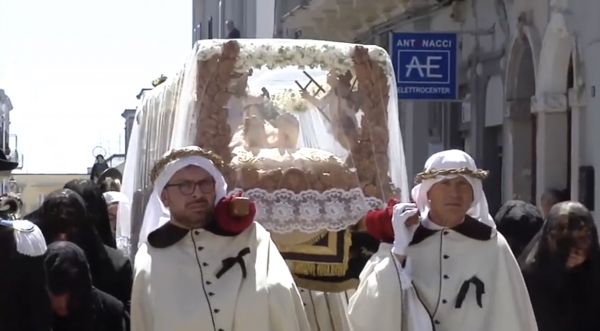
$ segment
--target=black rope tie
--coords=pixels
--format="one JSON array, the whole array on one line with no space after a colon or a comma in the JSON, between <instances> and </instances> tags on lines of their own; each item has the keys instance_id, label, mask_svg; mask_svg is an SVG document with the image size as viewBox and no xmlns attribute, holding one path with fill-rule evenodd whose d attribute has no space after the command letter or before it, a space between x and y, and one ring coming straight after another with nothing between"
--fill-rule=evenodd
<instances>
[{"instance_id":1,"label":"black rope tie","mask_svg":"<svg viewBox=\"0 0 600 331\"><path fill-rule=\"evenodd\" d=\"M249 247L247 247L241 250L240 250L236 257L230 257L222 260L222 267L216 275L217 280L222 276L234 266L237 264L239 264L242 271L243 278L246 278L247 274L247 269L243 257L251 252Z\"/></svg>"},{"instance_id":2,"label":"black rope tie","mask_svg":"<svg viewBox=\"0 0 600 331\"><path fill-rule=\"evenodd\" d=\"M482 309L482 295L485 293L484 284L480 279L474 276L468 280L464 281L460 289L458 294L456 303L455 308L460 309L465 298L468 292L470 285L471 284L475 285L476 291L476 298L478 306Z\"/></svg>"}]
</instances>

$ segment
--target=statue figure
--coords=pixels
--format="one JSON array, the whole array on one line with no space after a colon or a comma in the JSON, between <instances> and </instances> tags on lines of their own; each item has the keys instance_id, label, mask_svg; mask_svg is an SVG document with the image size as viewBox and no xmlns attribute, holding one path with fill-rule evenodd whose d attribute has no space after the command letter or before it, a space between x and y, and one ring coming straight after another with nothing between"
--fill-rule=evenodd
<instances>
[{"instance_id":1,"label":"statue figure","mask_svg":"<svg viewBox=\"0 0 600 331\"><path fill-rule=\"evenodd\" d=\"M358 127L356 115L359 109L358 93L352 91L352 86L350 82L352 78L351 72L342 75L338 75L331 71L327 76L327 83L331 88L323 97L319 98L312 95L306 90L302 91L302 97L313 105L319 109L324 110L328 107L328 115L331 126L331 130L333 135L340 145L347 149L351 148L349 142L356 136Z\"/></svg>"}]
</instances>

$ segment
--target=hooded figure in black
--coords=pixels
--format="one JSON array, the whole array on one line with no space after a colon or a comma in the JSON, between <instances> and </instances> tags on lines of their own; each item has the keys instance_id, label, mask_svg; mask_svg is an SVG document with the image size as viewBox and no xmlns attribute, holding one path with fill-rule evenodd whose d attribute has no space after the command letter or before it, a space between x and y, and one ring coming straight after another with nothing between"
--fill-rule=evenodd
<instances>
[{"instance_id":1,"label":"hooded figure in black","mask_svg":"<svg viewBox=\"0 0 600 331\"><path fill-rule=\"evenodd\" d=\"M539 331L585 331L600 330L600 249L597 230L591 213L582 205L576 202L562 202L552 207L543 228L539 241L530 252L524 251L525 261L523 271L531 301L536 317Z\"/></svg>"},{"instance_id":2,"label":"hooded figure in black","mask_svg":"<svg viewBox=\"0 0 600 331\"><path fill-rule=\"evenodd\" d=\"M85 253L90 269L94 286L120 300L128 310L130 300L133 278L133 274L130 261L115 249L105 246L100 239L93 224L89 220L84 201L77 193L69 189L60 189L49 194L41 206L37 222L44 235L48 244L58 241L70 241L78 245Z\"/></svg>"},{"instance_id":3,"label":"hooded figure in black","mask_svg":"<svg viewBox=\"0 0 600 331\"><path fill-rule=\"evenodd\" d=\"M55 242L49 246L45 256L45 264L48 275L49 286L53 311L53 331L123 331L128 330L129 318L122 303L113 297L93 287L89 266L82 249L70 242Z\"/></svg>"},{"instance_id":4,"label":"hooded figure in black","mask_svg":"<svg viewBox=\"0 0 600 331\"><path fill-rule=\"evenodd\" d=\"M51 331L50 299L48 291L43 255L46 249L44 239L39 229L28 221L4 221L0 222L0 330L21 331ZM29 238L18 242L17 241L18 236L24 236ZM21 247L23 243L28 244L25 250Z\"/></svg>"},{"instance_id":5,"label":"hooded figure in black","mask_svg":"<svg viewBox=\"0 0 600 331\"><path fill-rule=\"evenodd\" d=\"M495 221L497 225L497 229L506 239L512 251L514 256L518 257L535 236L541 229L544 223L544 220L540 211L537 207L524 201L516 200L511 200L503 204L495 215Z\"/></svg>"},{"instance_id":6,"label":"hooded figure in black","mask_svg":"<svg viewBox=\"0 0 600 331\"><path fill-rule=\"evenodd\" d=\"M105 199L99 186L90 180L79 180L72 180L65 184L64 188L73 190L81 196L85 202L88 214L98 233L104 245L114 248L116 248L116 241L111 228L107 204Z\"/></svg>"}]
</instances>

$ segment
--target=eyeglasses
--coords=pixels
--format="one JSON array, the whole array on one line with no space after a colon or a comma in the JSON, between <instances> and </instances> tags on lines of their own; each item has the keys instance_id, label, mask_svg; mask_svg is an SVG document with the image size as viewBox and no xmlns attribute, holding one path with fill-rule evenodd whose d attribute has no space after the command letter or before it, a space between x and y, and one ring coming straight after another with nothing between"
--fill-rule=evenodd
<instances>
[{"instance_id":1,"label":"eyeglasses","mask_svg":"<svg viewBox=\"0 0 600 331\"><path fill-rule=\"evenodd\" d=\"M214 180L201 180L203 181L196 182L186 181L176 184L167 184L166 187L178 187L181 194L186 196L191 195L195 192L197 186L201 193L208 194L213 193L215 189L215 184Z\"/></svg>"}]
</instances>

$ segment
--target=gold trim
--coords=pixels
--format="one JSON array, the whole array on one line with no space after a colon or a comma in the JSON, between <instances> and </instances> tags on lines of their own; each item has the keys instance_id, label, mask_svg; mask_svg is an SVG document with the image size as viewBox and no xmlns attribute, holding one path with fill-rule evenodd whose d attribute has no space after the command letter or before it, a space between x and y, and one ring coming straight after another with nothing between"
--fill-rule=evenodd
<instances>
[{"instance_id":1,"label":"gold trim","mask_svg":"<svg viewBox=\"0 0 600 331\"><path fill-rule=\"evenodd\" d=\"M220 172L222 172L225 165L222 159L216 154L210 151L207 151L199 147L195 146L183 147L185 148L174 149L170 151L158 160L155 164L150 173L150 179L153 184L159 175L170 162L180 159L184 157L193 156L198 156L203 157L211 161Z\"/></svg>"},{"instance_id":2,"label":"gold trim","mask_svg":"<svg viewBox=\"0 0 600 331\"><path fill-rule=\"evenodd\" d=\"M294 276L294 279L297 286L304 289L313 291L317 291L334 293L338 293L353 289L357 289L359 284L359 280L354 278L341 282L337 282L335 283L331 282L327 282L315 280L309 280L301 278Z\"/></svg>"},{"instance_id":3,"label":"gold trim","mask_svg":"<svg viewBox=\"0 0 600 331\"><path fill-rule=\"evenodd\" d=\"M462 168L455 168L437 169L433 169L428 171L422 172L417 174L415 180L415 184L421 184L424 180L433 179L439 176L461 175L470 177L481 180L485 179L487 177L489 172L487 170L477 169L474 170L469 168L464 167Z\"/></svg>"},{"instance_id":4,"label":"gold trim","mask_svg":"<svg viewBox=\"0 0 600 331\"><path fill-rule=\"evenodd\" d=\"M344 245L342 255L342 262L328 263L307 261L287 260L290 269L293 274L302 275L323 277L334 276L343 276L347 273L350 256L350 248L352 244L352 235L350 229L344 230ZM283 253L297 253L311 255L318 255L335 256L339 255L337 248L338 232L329 232L327 247L323 247L304 245L296 245L279 249Z\"/></svg>"},{"instance_id":5,"label":"gold trim","mask_svg":"<svg viewBox=\"0 0 600 331\"><path fill-rule=\"evenodd\" d=\"M283 253L295 253L317 255L337 255L337 237L339 234L335 232L326 232L319 234L314 238L305 243L294 245L280 245L279 250ZM313 245L327 235L328 233L327 239L327 246L315 246Z\"/></svg>"}]
</instances>

